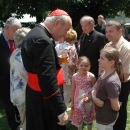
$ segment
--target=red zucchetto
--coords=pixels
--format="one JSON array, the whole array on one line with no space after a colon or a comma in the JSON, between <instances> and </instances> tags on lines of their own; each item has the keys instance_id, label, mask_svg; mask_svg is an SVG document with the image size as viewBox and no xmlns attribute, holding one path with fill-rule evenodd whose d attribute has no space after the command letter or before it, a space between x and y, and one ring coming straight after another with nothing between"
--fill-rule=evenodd
<instances>
[{"instance_id":1,"label":"red zucchetto","mask_svg":"<svg viewBox=\"0 0 130 130\"><path fill-rule=\"evenodd\" d=\"M65 15L69 16L68 13L63 10L59 9L54 10L53 12L51 12L49 16L51 17L52 16L58 16Z\"/></svg>"}]
</instances>

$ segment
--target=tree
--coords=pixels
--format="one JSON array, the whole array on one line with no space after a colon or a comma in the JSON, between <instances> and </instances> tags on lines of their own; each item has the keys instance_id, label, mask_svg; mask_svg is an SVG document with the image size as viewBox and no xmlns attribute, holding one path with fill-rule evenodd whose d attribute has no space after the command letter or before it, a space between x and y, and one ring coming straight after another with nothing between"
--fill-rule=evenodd
<instances>
[{"instance_id":1,"label":"tree","mask_svg":"<svg viewBox=\"0 0 130 130\"><path fill-rule=\"evenodd\" d=\"M17 18L20 18L26 13L30 14L32 16L36 16L37 22L41 22L47 15L49 12L57 8L60 8L66 10L70 15L72 17L74 26L78 23L80 18L84 15L88 15L93 16L96 22L97 17L99 14L103 14L106 17L113 17L117 16L118 12L120 11L125 13L128 18L130 15L130 10L129 12L130 6L130 0L36 0L0 0L0 12L2 12L0 15L0 16L2 23L13 13L15 13Z\"/></svg>"},{"instance_id":2,"label":"tree","mask_svg":"<svg viewBox=\"0 0 130 130\"><path fill-rule=\"evenodd\" d=\"M18 18L24 17L23 16L23 14L27 14L26 13L31 15L32 16L36 16L37 22L37 23L42 21L47 15L50 11L55 9L57 8L61 8L65 9L66 6L67 8L67 3L69 2L62 0L36 0L38 1L34 0L0 0L0 12L3 12L0 14L1 22L6 21L6 19L12 15L12 13L17 15L14 16ZM62 6L65 5L64 7Z\"/></svg>"}]
</instances>

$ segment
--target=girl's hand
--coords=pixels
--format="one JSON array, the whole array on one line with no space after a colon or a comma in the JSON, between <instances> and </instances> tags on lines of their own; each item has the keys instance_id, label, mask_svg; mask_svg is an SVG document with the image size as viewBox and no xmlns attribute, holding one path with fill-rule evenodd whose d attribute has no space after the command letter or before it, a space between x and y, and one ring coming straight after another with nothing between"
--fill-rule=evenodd
<instances>
[{"instance_id":1,"label":"girl's hand","mask_svg":"<svg viewBox=\"0 0 130 130\"><path fill-rule=\"evenodd\" d=\"M122 102L119 102L120 107L122 104Z\"/></svg>"},{"instance_id":2,"label":"girl's hand","mask_svg":"<svg viewBox=\"0 0 130 130\"><path fill-rule=\"evenodd\" d=\"M93 102L99 107L103 107L104 106L104 102L98 98L94 97L93 98Z\"/></svg>"},{"instance_id":3,"label":"girl's hand","mask_svg":"<svg viewBox=\"0 0 130 130\"><path fill-rule=\"evenodd\" d=\"M85 95L83 99L86 103L88 101L88 97L86 96Z\"/></svg>"}]
</instances>

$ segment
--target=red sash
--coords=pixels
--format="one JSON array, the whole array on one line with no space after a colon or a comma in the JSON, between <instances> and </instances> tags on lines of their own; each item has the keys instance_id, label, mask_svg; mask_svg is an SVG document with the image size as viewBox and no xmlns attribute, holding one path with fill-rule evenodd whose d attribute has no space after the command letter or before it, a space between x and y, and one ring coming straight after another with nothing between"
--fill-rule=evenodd
<instances>
[{"instance_id":1,"label":"red sash","mask_svg":"<svg viewBox=\"0 0 130 130\"><path fill-rule=\"evenodd\" d=\"M28 84L30 88L36 91L41 92L40 86L39 86L37 74L35 74L27 72L28 78ZM62 68L60 68L60 69L56 71L57 76L58 86L59 86L63 85L64 81L64 73Z\"/></svg>"}]
</instances>

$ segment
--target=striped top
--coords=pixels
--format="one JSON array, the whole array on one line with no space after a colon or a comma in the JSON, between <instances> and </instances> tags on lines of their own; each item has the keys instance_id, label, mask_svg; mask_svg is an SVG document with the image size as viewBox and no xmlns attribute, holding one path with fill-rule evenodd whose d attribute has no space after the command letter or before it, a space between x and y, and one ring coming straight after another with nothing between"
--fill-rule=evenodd
<instances>
[{"instance_id":1,"label":"striped top","mask_svg":"<svg viewBox=\"0 0 130 130\"><path fill-rule=\"evenodd\" d=\"M130 42L129 42L123 38L123 36L121 36L121 37L118 41L114 46L118 51L119 51L120 55L121 62L123 66L123 70L125 74L130 74ZM112 42L110 42L108 43L103 47L113 47L113 45ZM128 79L127 80L127 81L130 80L130 75Z\"/></svg>"}]
</instances>

